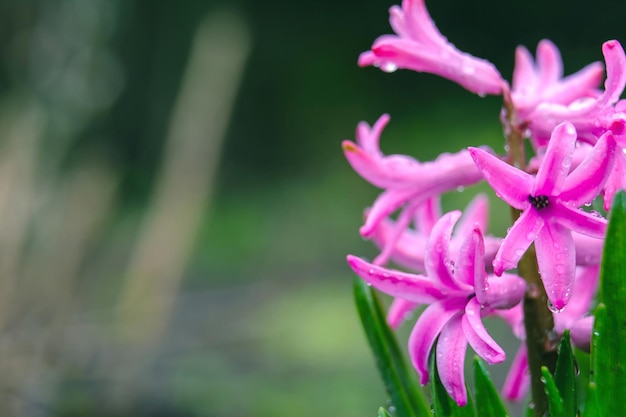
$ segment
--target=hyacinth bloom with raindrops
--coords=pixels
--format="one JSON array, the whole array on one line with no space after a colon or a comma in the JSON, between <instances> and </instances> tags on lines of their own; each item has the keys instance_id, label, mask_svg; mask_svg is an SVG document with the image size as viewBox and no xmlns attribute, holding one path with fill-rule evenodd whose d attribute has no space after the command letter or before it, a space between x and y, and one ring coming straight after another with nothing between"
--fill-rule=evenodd
<instances>
[{"instance_id":1,"label":"hyacinth bloom with raindrops","mask_svg":"<svg viewBox=\"0 0 626 417\"><path fill-rule=\"evenodd\" d=\"M522 342L502 391L510 400L521 400L527 393L529 382L523 299L536 297L537 284L519 267L525 258L535 262L537 281L548 300L545 306L553 321L552 333L558 337L568 330L575 345L588 350L594 320L590 313L596 289L607 221L604 212L610 209L616 192L626 187L626 101L619 98L626 85L626 55L618 40L609 40L600 47L605 63L595 62L570 75L564 77L559 49L549 40L540 41L535 57L522 45L515 52L515 65L510 85L489 61L461 52L441 34L428 13L424 0L406 0L390 9L390 24L395 34L382 35L358 59L359 66L375 66L386 72L405 70L432 73L456 83L477 96L501 95L504 109L493 120L503 126L506 154L498 154L479 143L468 143L465 149L453 149L431 161L421 161L418 155L385 155L380 148L381 134L391 118L384 114L371 126L362 121L356 129L356 141L343 141L343 152L355 172L382 191L366 211L360 234L381 249L372 262L351 254L347 261L355 273L370 285L394 298L388 314L388 323L395 329L420 306L426 307L415 320L407 351L423 385L430 381L429 358L434 356L441 381L449 395L460 405L468 403L463 367L467 345L489 364L502 362L507 354L482 325L482 317L493 315L507 323ZM491 236L487 226L488 198L478 194L464 211L441 212L439 200L443 194L485 181L515 214L505 236Z\"/></svg>"}]
</instances>

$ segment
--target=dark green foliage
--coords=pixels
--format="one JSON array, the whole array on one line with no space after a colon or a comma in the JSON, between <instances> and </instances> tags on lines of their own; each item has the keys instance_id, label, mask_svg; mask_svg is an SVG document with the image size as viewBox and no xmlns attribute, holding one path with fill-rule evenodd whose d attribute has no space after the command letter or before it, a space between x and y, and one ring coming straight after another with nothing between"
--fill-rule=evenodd
<instances>
[{"instance_id":1,"label":"dark green foliage","mask_svg":"<svg viewBox=\"0 0 626 417\"><path fill-rule=\"evenodd\" d=\"M395 416L400 417L427 417L432 415L420 389L418 388L414 378L414 371L407 367L394 335L386 324L385 317L376 293L364 282L357 277L354 288L356 305L365 331L389 396L395 408Z\"/></svg>"},{"instance_id":2,"label":"dark green foliage","mask_svg":"<svg viewBox=\"0 0 626 417\"><path fill-rule=\"evenodd\" d=\"M590 416L597 412L601 415L612 416L623 415L626 395L626 325L626 281L623 268L626 264L626 194L622 191L615 196L610 213L601 269L599 299L600 303L596 311L592 344L592 350L590 388L585 416Z\"/></svg>"},{"instance_id":3,"label":"dark green foliage","mask_svg":"<svg viewBox=\"0 0 626 417\"><path fill-rule=\"evenodd\" d=\"M480 358L475 357L474 362L475 394L475 399L476 411L478 416L495 417L505 417L508 415L499 394L492 381L484 363Z\"/></svg>"}]
</instances>

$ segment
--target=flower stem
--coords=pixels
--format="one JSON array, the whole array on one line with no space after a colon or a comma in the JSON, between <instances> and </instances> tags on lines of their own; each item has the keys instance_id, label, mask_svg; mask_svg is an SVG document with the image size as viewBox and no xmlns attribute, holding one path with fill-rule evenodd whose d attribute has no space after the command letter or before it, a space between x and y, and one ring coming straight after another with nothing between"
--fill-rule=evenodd
<instances>
[{"instance_id":1,"label":"flower stem","mask_svg":"<svg viewBox=\"0 0 626 417\"><path fill-rule=\"evenodd\" d=\"M523 301L524 319L529 366L531 381L531 391L534 417L542 417L548 413L548 403L541 377L541 366L547 366L553 373L556 366L556 355L553 329L554 325L553 317L547 305L547 296L539 273L534 245L531 245L521 259L518 265L518 274L527 281L527 290ZM526 165L524 146L524 134L525 126L519 122L509 94L505 91L502 121L504 127L509 163L518 168L524 170ZM515 222L521 213L518 209L511 208L512 221Z\"/></svg>"}]
</instances>

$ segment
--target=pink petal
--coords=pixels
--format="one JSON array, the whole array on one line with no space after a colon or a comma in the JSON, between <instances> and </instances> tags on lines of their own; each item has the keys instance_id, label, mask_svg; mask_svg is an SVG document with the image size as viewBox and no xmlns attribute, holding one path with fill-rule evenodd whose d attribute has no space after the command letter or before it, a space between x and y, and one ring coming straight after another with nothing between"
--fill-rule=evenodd
<instances>
[{"instance_id":1,"label":"pink petal","mask_svg":"<svg viewBox=\"0 0 626 417\"><path fill-rule=\"evenodd\" d=\"M581 319L575 322L572 326L570 330L570 334L573 345L585 351L589 352L590 350L591 335L593 328L594 320L594 316L589 316Z\"/></svg>"},{"instance_id":2,"label":"pink petal","mask_svg":"<svg viewBox=\"0 0 626 417\"><path fill-rule=\"evenodd\" d=\"M435 302L447 296L451 296L455 294L441 291L438 284L424 276L407 273L374 265L352 255L348 255L347 260L349 264L357 275L370 284L381 291L394 297L399 297L413 302L426 304Z\"/></svg>"},{"instance_id":3,"label":"pink petal","mask_svg":"<svg viewBox=\"0 0 626 417\"><path fill-rule=\"evenodd\" d=\"M554 316L555 330L559 333L563 333L565 329L569 328L573 322L588 314L592 306L598 285L599 273L599 265L590 267L578 267L576 270L576 276L573 290L573 294L568 304L561 313Z\"/></svg>"},{"instance_id":4,"label":"pink petal","mask_svg":"<svg viewBox=\"0 0 626 417\"><path fill-rule=\"evenodd\" d=\"M476 298L472 298L467 304L465 309L465 313L462 317L462 325L465 336L467 340L477 354L490 364L500 363L506 359L505 351L495 342L487 332L481 320L481 313L482 307Z\"/></svg>"},{"instance_id":5,"label":"pink petal","mask_svg":"<svg viewBox=\"0 0 626 417\"><path fill-rule=\"evenodd\" d=\"M390 72L398 68L410 69L415 71L433 73L456 82L465 88L480 95L487 94L500 94L505 87L506 83L492 64L485 60L474 57L458 50L443 37L434 24L427 11L423 0L404 0L401 9L396 6L390 9L390 22L398 36L388 35L379 37L374 43L371 50L360 55L359 62L360 66L371 65L380 66L382 70Z\"/></svg>"},{"instance_id":6,"label":"pink petal","mask_svg":"<svg viewBox=\"0 0 626 417\"><path fill-rule=\"evenodd\" d=\"M605 83L605 92L598 102L598 106L603 106L607 104L615 104L619 99L626 85L626 56L622 47L618 41L614 40L610 40L603 44L602 49L606 64L607 77Z\"/></svg>"},{"instance_id":7,"label":"pink petal","mask_svg":"<svg viewBox=\"0 0 626 417\"><path fill-rule=\"evenodd\" d=\"M512 363L506 378L502 392L503 396L509 400L514 401L519 401L523 400L528 392L530 380L528 372L528 360L527 351L524 343L522 343L515 356Z\"/></svg>"},{"instance_id":8,"label":"pink petal","mask_svg":"<svg viewBox=\"0 0 626 417\"><path fill-rule=\"evenodd\" d=\"M552 207L556 221L567 228L580 233L593 237L601 238L605 235L607 224L607 220L597 215L591 214L578 209L572 208L562 204L555 204Z\"/></svg>"},{"instance_id":9,"label":"pink petal","mask_svg":"<svg viewBox=\"0 0 626 417\"><path fill-rule=\"evenodd\" d=\"M454 280L451 268L450 253L449 254L450 238L454 225L461 215L461 211L453 211L446 214L435 224L426 248L425 266L427 275L432 279L436 279L443 285L454 290L462 289L467 291L471 290L471 287L460 285Z\"/></svg>"},{"instance_id":10,"label":"pink petal","mask_svg":"<svg viewBox=\"0 0 626 417\"><path fill-rule=\"evenodd\" d=\"M371 128L366 122L360 122L357 126L356 137L358 145L367 153L373 156L382 156L379 145L381 133L387 125L390 119L389 114L382 114Z\"/></svg>"},{"instance_id":11,"label":"pink petal","mask_svg":"<svg viewBox=\"0 0 626 417\"><path fill-rule=\"evenodd\" d=\"M399 190L391 189L380 194L377 198L368 212L364 225L359 229L360 233L363 237L367 237L372 233L384 218L385 218L401 207L406 202L413 198L416 194L420 194L419 190L408 189L408 190L403 189ZM423 196L421 200L428 198L428 196Z\"/></svg>"},{"instance_id":12,"label":"pink petal","mask_svg":"<svg viewBox=\"0 0 626 417\"><path fill-rule=\"evenodd\" d=\"M395 223L393 231L389 234L381 252L374 260L373 263L377 265L385 265L393 255L396 245L401 237L406 231L413 218L414 213L421 204L422 203L411 202L408 206L403 209Z\"/></svg>"},{"instance_id":13,"label":"pink petal","mask_svg":"<svg viewBox=\"0 0 626 417\"><path fill-rule=\"evenodd\" d=\"M493 262L495 275L501 275L504 270L510 269L515 267L530 245L537 237L539 232L544 224L544 220L535 209L531 208L524 211L509 230L506 237L504 238Z\"/></svg>"},{"instance_id":14,"label":"pink petal","mask_svg":"<svg viewBox=\"0 0 626 417\"><path fill-rule=\"evenodd\" d=\"M465 301L457 299L448 299L432 304L424 310L417 321L410 335L408 343L409 354L413 365L420 377L420 383L423 385L429 382L429 356L433 345L439 334L450 319L456 315L460 317L459 309L463 308Z\"/></svg>"},{"instance_id":15,"label":"pink petal","mask_svg":"<svg viewBox=\"0 0 626 417\"><path fill-rule=\"evenodd\" d=\"M616 144L612 134L606 131L600 138L586 158L568 176L559 197L561 201L567 202L572 206L578 207L593 200L599 194L607 179L609 174L613 168L614 164L616 149Z\"/></svg>"},{"instance_id":16,"label":"pink petal","mask_svg":"<svg viewBox=\"0 0 626 417\"><path fill-rule=\"evenodd\" d=\"M575 251L571 232L564 227L557 223L546 222L540 232L535 244L539 269L546 291L549 300L556 310L562 310L569 301L574 283L575 273Z\"/></svg>"},{"instance_id":17,"label":"pink petal","mask_svg":"<svg viewBox=\"0 0 626 417\"><path fill-rule=\"evenodd\" d=\"M416 212L415 221L417 229L422 233L429 234L437 221L442 216L440 204L440 196L436 195L419 206Z\"/></svg>"},{"instance_id":18,"label":"pink petal","mask_svg":"<svg viewBox=\"0 0 626 417\"><path fill-rule=\"evenodd\" d=\"M626 156L621 148L616 149L614 168L610 173L606 182L604 190L604 206L605 210L609 211L615 194L620 190L626 189Z\"/></svg>"},{"instance_id":19,"label":"pink petal","mask_svg":"<svg viewBox=\"0 0 626 417\"><path fill-rule=\"evenodd\" d=\"M570 169L576 141L576 130L572 124L566 122L560 124L554 129L542 162L539 168L531 194L535 196L540 195L550 196L559 193L565 181Z\"/></svg>"},{"instance_id":20,"label":"pink petal","mask_svg":"<svg viewBox=\"0 0 626 417\"><path fill-rule=\"evenodd\" d=\"M486 181L492 186L498 196L510 205L521 210L529 206L528 197L531 192L533 181L532 176L508 164L497 157L488 153L481 149L470 147L468 149L476 165Z\"/></svg>"},{"instance_id":21,"label":"pink petal","mask_svg":"<svg viewBox=\"0 0 626 417\"><path fill-rule=\"evenodd\" d=\"M604 76L604 65L598 61L588 65L574 74L568 76L564 78L558 83L552 86L548 91L546 95L546 101L552 102L565 105L569 104L583 97L589 97L593 93L595 88L600 84Z\"/></svg>"},{"instance_id":22,"label":"pink petal","mask_svg":"<svg viewBox=\"0 0 626 417\"><path fill-rule=\"evenodd\" d=\"M392 329L396 329L406 320L408 316L412 314L419 304L411 301L405 300L401 298L395 298L389 308L387 315L387 323Z\"/></svg>"},{"instance_id":23,"label":"pink petal","mask_svg":"<svg viewBox=\"0 0 626 417\"><path fill-rule=\"evenodd\" d=\"M403 267L417 271L425 272L424 260L427 237L421 234L407 228L400 236L393 247L391 258L394 262ZM389 219L386 219L379 223L369 237L379 248L385 248L388 243L393 240L398 229L395 222Z\"/></svg>"},{"instance_id":24,"label":"pink petal","mask_svg":"<svg viewBox=\"0 0 626 417\"><path fill-rule=\"evenodd\" d=\"M352 142L347 140L342 143L345 156L349 163L357 173L369 182L380 188L407 188L424 175L425 170L419 162L407 156L398 155L384 156L369 153Z\"/></svg>"},{"instance_id":25,"label":"pink petal","mask_svg":"<svg viewBox=\"0 0 626 417\"><path fill-rule=\"evenodd\" d=\"M604 246L604 240L600 238L594 238L574 232L572 235L574 242L576 253L576 264L580 266L590 266L597 265L601 262L603 246Z\"/></svg>"},{"instance_id":26,"label":"pink petal","mask_svg":"<svg viewBox=\"0 0 626 417\"><path fill-rule=\"evenodd\" d=\"M559 81L563 74L562 62L560 53L558 49L551 41L544 39L539 42L537 49L537 65L539 69L539 74L540 78L539 83L539 88L545 89Z\"/></svg>"},{"instance_id":27,"label":"pink petal","mask_svg":"<svg viewBox=\"0 0 626 417\"><path fill-rule=\"evenodd\" d=\"M515 53L515 64L512 81L512 89L515 93L523 95L535 90L537 86L534 61L532 56L526 48L522 46L517 46Z\"/></svg>"},{"instance_id":28,"label":"pink petal","mask_svg":"<svg viewBox=\"0 0 626 417\"><path fill-rule=\"evenodd\" d=\"M483 285L484 291L483 299L479 300L483 306L490 307L496 309L503 309L508 310L520 303L523 298L526 291L526 282L518 276L513 274L504 273L499 278L492 275L488 276Z\"/></svg>"},{"instance_id":29,"label":"pink petal","mask_svg":"<svg viewBox=\"0 0 626 417\"><path fill-rule=\"evenodd\" d=\"M484 245L482 235L478 229L474 229L466 238L460 250L455 271L458 280L474 287L475 295L481 303L487 288L485 267L484 264Z\"/></svg>"},{"instance_id":30,"label":"pink petal","mask_svg":"<svg viewBox=\"0 0 626 417\"><path fill-rule=\"evenodd\" d=\"M447 392L459 406L463 406L467 404L467 394L464 376L464 363L467 346L467 341L463 332L461 314L451 318L442 331L437 344L436 354L437 368L443 385Z\"/></svg>"}]
</instances>

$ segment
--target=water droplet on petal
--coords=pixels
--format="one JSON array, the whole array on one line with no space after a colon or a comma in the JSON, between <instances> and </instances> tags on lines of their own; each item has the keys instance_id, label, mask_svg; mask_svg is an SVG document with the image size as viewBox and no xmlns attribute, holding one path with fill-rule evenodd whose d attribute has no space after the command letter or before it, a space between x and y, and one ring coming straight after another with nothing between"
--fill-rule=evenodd
<instances>
[{"instance_id":1,"label":"water droplet on petal","mask_svg":"<svg viewBox=\"0 0 626 417\"><path fill-rule=\"evenodd\" d=\"M382 64L381 63L380 69L385 72L390 73L396 72L398 68L396 64L392 62L386 62Z\"/></svg>"},{"instance_id":2,"label":"water droplet on petal","mask_svg":"<svg viewBox=\"0 0 626 417\"><path fill-rule=\"evenodd\" d=\"M549 310L553 313L558 314L556 313L561 313L563 310L563 308L560 309L555 306L548 300L547 305Z\"/></svg>"}]
</instances>

